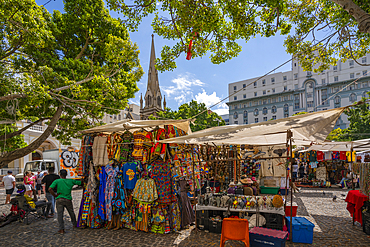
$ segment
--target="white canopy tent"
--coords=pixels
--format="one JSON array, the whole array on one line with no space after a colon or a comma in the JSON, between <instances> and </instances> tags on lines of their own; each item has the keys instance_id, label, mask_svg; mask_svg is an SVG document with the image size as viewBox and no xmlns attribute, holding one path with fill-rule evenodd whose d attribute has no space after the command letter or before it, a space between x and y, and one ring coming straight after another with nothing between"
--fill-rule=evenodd
<instances>
[{"instance_id":1,"label":"white canopy tent","mask_svg":"<svg viewBox=\"0 0 370 247\"><path fill-rule=\"evenodd\" d=\"M321 144L317 144L313 145L305 151L317 150L315 151L351 151L351 147L353 151L360 151L369 150L370 148L370 139L364 139L362 140L351 141L345 142L325 142Z\"/></svg>"},{"instance_id":2,"label":"white canopy tent","mask_svg":"<svg viewBox=\"0 0 370 247\"><path fill-rule=\"evenodd\" d=\"M323 142L334 127L337 120L344 110L346 108L342 107L329 110L299 115L281 119L260 123L245 125L232 125L215 127L195 132L186 136L179 137L162 140L159 142L168 143L203 144L208 143L213 143L217 145L227 144L232 145L248 144L249 145L262 145L260 146L285 144L287 141L287 131L291 130L293 134L293 144L298 145L309 145L313 142Z\"/></svg>"},{"instance_id":3,"label":"white canopy tent","mask_svg":"<svg viewBox=\"0 0 370 247\"><path fill-rule=\"evenodd\" d=\"M129 131L132 132L142 128L149 130L156 127L162 127L165 125L172 125L177 127L190 134L192 133L189 124L190 120L184 119L186 120L136 120L127 119L108 124L99 126L86 130L80 131L81 134L100 133L108 134L113 133Z\"/></svg>"}]
</instances>

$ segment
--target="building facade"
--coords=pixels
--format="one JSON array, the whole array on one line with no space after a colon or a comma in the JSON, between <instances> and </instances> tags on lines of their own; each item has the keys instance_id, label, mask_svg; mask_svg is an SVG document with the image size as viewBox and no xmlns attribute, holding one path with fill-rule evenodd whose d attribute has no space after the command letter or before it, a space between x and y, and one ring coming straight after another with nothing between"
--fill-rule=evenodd
<instances>
[{"instance_id":1,"label":"building facade","mask_svg":"<svg viewBox=\"0 0 370 247\"><path fill-rule=\"evenodd\" d=\"M124 120L125 119L140 120L140 109L138 105L134 104L130 104L123 110L119 110L121 111L117 114L105 114L105 115L102 120L103 122L108 124L111 123L118 121Z\"/></svg>"},{"instance_id":2,"label":"building facade","mask_svg":"<svg viewBox=\"0 0 370 247\"><path fill-rule=\"evenodd\" d=\"M152 115L157 117L157 112L162 111L166 108L166 102L164 97L163 104L163 109L162 106L162 97L159 85L158 72L155 67L155 60L156 58L155 54L154 39L154 35L152 35L151 52L150 57L150 61L148 73L148 78L147 89L144 98L145 106L143 101L142 94L140 101L140 117L142 120L146 120Z\"/></svg>"},{"instance_id":3,"label":"building facade","mask_svg":"<svg viewBox=\"0 0 370 247\"><path fill-rule=\"evenodd\" d=\"M228 104L229 108L229 118L230 124L249 124L288 117L300 112L309 112L320 111L350 105L364 97L370 89L370 66L363 66L359 65L352 60L348 60L345 62L340 62L335 66L331 66L330 69L317 73L304 71L297 61L293 59L292 68L290 71L271 74L260 79L254 78L229 84L228 92L230 96ZM342 114L336 124L335 128L344 128L348 127L349 123L346 115ZM365 64L370 61L370 53L359 61Z\"/></svg>"}]
</instances>

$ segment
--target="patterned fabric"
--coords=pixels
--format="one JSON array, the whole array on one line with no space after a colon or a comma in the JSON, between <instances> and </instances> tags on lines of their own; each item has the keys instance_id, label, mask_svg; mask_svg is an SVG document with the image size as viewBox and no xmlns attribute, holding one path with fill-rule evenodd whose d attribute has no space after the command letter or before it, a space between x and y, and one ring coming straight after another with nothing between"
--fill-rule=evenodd
<instances>
[{"instance_id":1,"label":"patterned fabric","mask_svg":"<svg viewBox=\"0 0 370 247\"><path fill-rule=\"evenodd\" d=\"M77 169L77 173L80 177L81 176L87 175L87 172L89 167L90 161L94 160L93 159L92 154L92 146L94 141L94 137L90 136L85 136L83 139L83 143L80 150L79 155L79 161Z\"/></svg>"},{"instance_id":2,"label":"patterned fabric","mask_svg":"<svg viewBox=\"0 0 370 247\"><path fill-rule=\"evenodd\" d=\"M87 224L87 220L89 212L90 206L90 193L86 190L84 190L84 192L83 196L84 200L82 212L81 219L81 226L86 226Z\"/></svg>"},{"instance_id":3,"label":"patterned fabric","mask_svg":"<svg viewBox=\"0 0 370 247\"><path fill-rule=\"evenodd\" d=\"M174 204L173 202L170 206L171 217L172 227L171 227L173 231L179 231L181 228L181 220L180 215L181 215L178 203L176 201Z\"/></svg>"},{"instance_id":4,"label":"patterned fabric","mask_svg":"<svg viewBox=\"0 0 370 247\"><path fill-rule=\"evenodd\" d=\"M87 137L88 136L84 136L82 139L81 143L81 147L79 151L79 158L78 163L76 168L76 172L79 176L83 176L84 174L83 157L85 149L85 140Z\"/></svg>"},{"instance_id":5,"label":"patterned fabric","mask_svg":"<svg viewBox=\"0 0 370 247\"><path fill-rule=\"evenodd\" d=\"M133 133L134 147L132 154L132 158L139 161L143 161L143 157L146 157L144 156L143 155L143 145L145 138L145 137L148 133L149 132L143 129L141 130L139 130Z\"/></svg>"},{"instance_id":6,"label":"patterned fabric","mask_svg":"<svg viewBox=\"0 0 370 247\"><path fill-rule=\"evenodd\" d=\"M105 198L106 180L106 175L105 168L103 167L99 169L99 193L98 197L99 201L98 214L103 222L104 221L106 220L105 207L106 209L105 202Z\"/></svg>"},{"instance_id":7,"label":"patterned fabric","mask_svg":"<svg viewBox=\"0 0 370 247\"><path fill-rule=\"evenodd\" d=\"M122 170L121 168L115 178L115 182L114 195L112 201L113 211L118 214L123 214L126 207L125 204L125 195L124 190L123 175Z\"/></svg>"},{"instance_id":8,"label":"patterned fabric","mask_svg":"<svg viewBox=\"0 0 370 247\"><path fill-rule=\"evenodd\" d=\"M136 184L133 193L133 197L137 200L141 202L151 202L155 201L158 197L157 191L155 183L153 179L147 179L149 180L143 179L139 179Z\"/></svg>"},{"instance_id":9,"label":"patterned fabric","mask_svg":"<svg viewBox=\"0 0 370 247\"><path fill-rule=\"evenodd\" d=\"M171 170L170 163L169 161L165 162L156 161L152 163L152 168L151 177L155 182L157 188L158 196L158 203L168 204L172 202L176 201L175 194L174 196L173 189L173 185L171 177Z\"/></svg>"},{"instance_id":10,"label":"patterned fabric","mask_svg":"<svg viewBox=\"0 0 370 247\"><path fill-rule=\"evenodd\" d=\"M132 145L133 139L133 135L131 132L127 131L122 135L121 136L122 144L121 144L119 157L116 157L117 160L125 162L129 161L131 154L133 150L133 143Z\"/></svg>"},{"instance_id":11,"label":"patterned fabric","mask_svg":"<svg viewBox=\"0 0 370 247\"><path fill-rule=\"evenodd\" d=\"M106 213L106 217L107 221L111 221L112 219L112 201L114 196L114 192L115 178L119 170L119 167L113 168L113 161L111 161L105 166L105 170L107 175L107 180L105 193Z\"/></svg>"}]
</instances>

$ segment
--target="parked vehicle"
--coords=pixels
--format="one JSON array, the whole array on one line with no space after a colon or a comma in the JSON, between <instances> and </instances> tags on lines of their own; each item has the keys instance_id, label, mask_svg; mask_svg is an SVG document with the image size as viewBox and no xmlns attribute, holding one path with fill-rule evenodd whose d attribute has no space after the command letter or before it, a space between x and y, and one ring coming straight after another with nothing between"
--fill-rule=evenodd
<instances>
[{"instance_id":1,"label":"parked vehicle","mask_svg":"<svg viewBox=\"0 0 370 247\"><path fill-rule=\"evenodd\" d=\"M24 167L23 172L18 174L15 176L16 180L16 184L22 184L25 172L30 171L37 175L37 170L41 170L41 172L47 172L50 166L55 168L55 174L59 174L59 170L63 169L67 170L67 178L71 178L76 179L80 177L76 174L76 169L78 161L78 150L56 149L48 150L43 152L43 160L36 160L27 162Z\"/></svg>"}]
</instances>

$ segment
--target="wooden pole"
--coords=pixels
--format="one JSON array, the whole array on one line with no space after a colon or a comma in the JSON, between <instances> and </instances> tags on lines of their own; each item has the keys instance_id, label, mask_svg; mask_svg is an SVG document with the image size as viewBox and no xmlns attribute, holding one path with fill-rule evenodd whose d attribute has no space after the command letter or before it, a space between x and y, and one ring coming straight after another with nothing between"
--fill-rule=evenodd
<instances>
[{"instance_id":1,"label":"wooden pole","mask_svg":"<svg viewBox=\"0 0 370 247\"><path fill-rule=\"evenodd\" d=\"M290 178L292 182L292 185L293 185L292 177L293 173L292 168L292 160L293 162L292 155L292 138L293 134L289 129L288 131L289 144L290 158ZM290 212L290 239L292 243L293 241L292 222L293 200L293 190L292 186L290 186L291 194Z\"/></svg>"}]
</instances>

